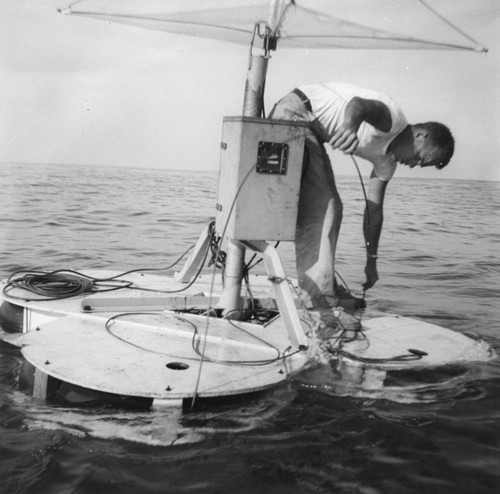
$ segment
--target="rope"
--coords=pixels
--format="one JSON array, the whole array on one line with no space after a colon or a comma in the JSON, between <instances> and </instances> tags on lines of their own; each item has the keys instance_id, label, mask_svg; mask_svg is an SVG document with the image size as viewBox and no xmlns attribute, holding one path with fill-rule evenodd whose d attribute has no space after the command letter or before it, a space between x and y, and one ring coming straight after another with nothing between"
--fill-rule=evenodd
<instances>
[{"instance_id":1,"label":"rope","mask_svg":"<svg viewBox=\"0 0 500 494\"><path fill-rule=\"evenodd\" d=\"M488 49L482 45L464 31L454 24L433 8L428 4L426 0L419 0L419 4L420 3L441 20L450 27L457 32L476 45L475 50L487 53Z\"/></svg>"}]
</instances>

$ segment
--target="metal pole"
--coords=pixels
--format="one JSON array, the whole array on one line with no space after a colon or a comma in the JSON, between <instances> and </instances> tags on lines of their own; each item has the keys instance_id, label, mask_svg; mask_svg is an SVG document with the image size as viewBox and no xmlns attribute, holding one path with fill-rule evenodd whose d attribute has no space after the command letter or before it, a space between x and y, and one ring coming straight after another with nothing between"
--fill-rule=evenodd
<instances>
[{"instance_id":1,"label":"metal pole","mask_svg":"<svg viewBox=\"0 0 500 494\"><path fill-rule=\"evenodd\" d=\"M256 55L251 52L250 56L246 82L243 107L243 116L250 117L260 117L262 112L265 80L267 71L269 57L266 55Z\"/></svg>"},{"instance_id":2,"label":"metal pole","mask_svg":"<svg viewBox=\"0 0 500 494\"><path fill-rule=\"evenodd\" d=\"M243 116L258 118L262 115L264 90L270 50L276 50L276 36L285 16L287 9L294 4L295 0L270 0L267 24L262 23L255 26L251 47L245 88L243 108ZM233 239L229 239L226 262L225 279L225 288L218 305L225 307L224 316L235 319L240 319L242 314L241 288L244 269L245 247ZM262 41L262 53L255 54L253 50L256 34Z\"/></svg>"},{"instance_id":3,"label":"metal pole","mask_svg":"<svg viewBox=\"0 0 500 494\"><path fill-rule=\"evenodd\" d=\"M224 307L224 314L227 318L234 319L241 319L242 313L242 307L241 288L243 277L245 262L245 248L242 244L235 240L229 238L228 242L225 273L225 286L218 305ZM243 110L243 116L259 118L262 114L264 89L269 57L267 51L263 54L254 54L251 49L245 87ZM258 26L255 27L257 32Z\"/></svg>"}]
</instances>

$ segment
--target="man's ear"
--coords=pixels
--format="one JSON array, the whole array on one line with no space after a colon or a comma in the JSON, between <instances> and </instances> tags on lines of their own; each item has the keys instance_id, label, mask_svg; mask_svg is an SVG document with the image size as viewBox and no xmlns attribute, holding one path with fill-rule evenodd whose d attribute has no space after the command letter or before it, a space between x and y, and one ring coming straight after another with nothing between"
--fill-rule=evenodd
<instances>
[{"instance_id":1,"label":"man's ear","mask_svg":"<svg viewBox=\"0 0 500 494\"><path fill-rule=\"evenodd\" d=\"M428 136L428 131L422 128L419 128L415 130L414 137L426 139Z\"/></svg>"}]
</instances>

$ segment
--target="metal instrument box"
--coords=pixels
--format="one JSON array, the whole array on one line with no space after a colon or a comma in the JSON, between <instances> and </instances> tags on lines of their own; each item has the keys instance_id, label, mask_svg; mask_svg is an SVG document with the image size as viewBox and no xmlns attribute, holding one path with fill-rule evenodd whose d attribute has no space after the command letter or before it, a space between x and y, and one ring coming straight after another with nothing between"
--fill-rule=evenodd
<instances>
[{"instance_id":1,"label":"metal instrument box","mask_svg":"<svg viewBox=\"0 0 500 494\"><path fill-rule=\"evenodd\" d=\"M295 236L305 139L308 124L301 122L244 117L224 117L222 135L216 218L216 230L218 234L237 240L295 240Z\"/></svg>"}]
</instances>

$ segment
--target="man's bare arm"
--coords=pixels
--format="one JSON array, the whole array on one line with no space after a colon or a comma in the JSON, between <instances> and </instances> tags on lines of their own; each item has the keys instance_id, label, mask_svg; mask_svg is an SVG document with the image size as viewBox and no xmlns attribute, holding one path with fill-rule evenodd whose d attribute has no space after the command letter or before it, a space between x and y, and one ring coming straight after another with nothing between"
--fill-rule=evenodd
<instances>
[{"instance_id":1,"label":"man's bare arm","mask_svg":"<svg viewBox=\"0 0 500 494\"><path fill-rule=\"evenodd\" d=\"M355 152L359 144L357 133L362 123L366 122L378 129L384 132L388 132L392 126L392 120L390 112L387 106L382 102L375 100L354 97L349 102L346 107L344 115L344 119L342 123L329 141L333 149L338 149L347 154L351 154Z\"/></svg>"},{"instance_id":2,"label":"man's bare arm","mask_svg":"<svg viewBox=\"0 0 500 494\"><path fill-rule=\"evenodd\" d=\"M363 229L367 250L367 258L365 268L366 282L362 285L365 290L372 288L378 279L377 264L378 248L383 222L383 205L386 187L388 182L382 180L376 177L372 171L369 183L367 198L367 207L365 211Z\"/></svg>"}]
</instances>

